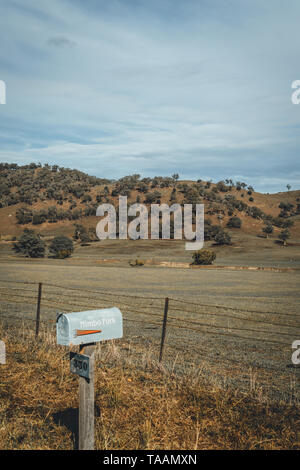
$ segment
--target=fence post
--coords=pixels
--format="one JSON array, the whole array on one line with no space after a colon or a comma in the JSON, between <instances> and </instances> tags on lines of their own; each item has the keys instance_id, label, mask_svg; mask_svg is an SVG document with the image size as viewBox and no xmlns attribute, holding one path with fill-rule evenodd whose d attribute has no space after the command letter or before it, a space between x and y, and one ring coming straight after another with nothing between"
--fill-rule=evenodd
<instances>
[{"instance_id":1,"label":"fence post","mask_svg":"<svg viewBox=\"0 0 300 470\"><path fill-rule=\"evenodd\" d=\"M80 346L80 352L90 357L89 358L89 379L80 376L79 379L79 440L78 438L79 446L79 450L94 450L94 380L95 358L95 344L90 344Z\"/></svg>"},{"instance_id":2,"label":"fence post","mask_svg":"<svg viewBox=\"0 0 300 470\"><path fill-rule=\"evenodd\" d=\"M164 343L165 339L167 322L168 306L169 302L169 298L165 298L164 316L163 321L162 331L161 342L160 350L159 361L161 363L163 355Z\"/></svg>"},{"instance_id":3,"label":"fence post","mask_svg":"<svg viewBox=\"0 0 300 470\"><path fill-rule=\"evenodd\" d=\"M38 294L37 304L36 319L36 331L35 335L37 339L39 333L40 317L40 307L41 303L42 289L42 283L39 283Z\"/></svg>"}]
</instances>

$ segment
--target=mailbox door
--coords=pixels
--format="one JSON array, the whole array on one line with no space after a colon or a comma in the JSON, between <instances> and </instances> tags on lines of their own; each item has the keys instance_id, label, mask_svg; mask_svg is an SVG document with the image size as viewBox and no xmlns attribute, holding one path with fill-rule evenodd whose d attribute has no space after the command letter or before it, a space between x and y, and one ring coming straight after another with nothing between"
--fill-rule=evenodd
<instances>
[{"instance_id":1,"label":"mailbox door","mask_svg":"<svg viewBox=\"0 0 300 470\"><path fill-rule=\"evenodd\" d=\"M69 323L68 319L66 315L63 314L59 316L59 317L56 324L57 340L57 344L64 345L69 345L70 343L70 332Z\"/></svg>"}]
</instances>

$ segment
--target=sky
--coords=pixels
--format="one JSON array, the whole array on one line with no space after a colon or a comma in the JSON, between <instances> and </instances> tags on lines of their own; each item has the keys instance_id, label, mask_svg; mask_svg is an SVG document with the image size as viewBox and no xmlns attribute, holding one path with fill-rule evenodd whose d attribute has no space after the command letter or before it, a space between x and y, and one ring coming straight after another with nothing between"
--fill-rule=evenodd
<instances>
[{"instance_id":1,"label":"sky","mask_svg":"<svg viewBox=\"0 0 300 470\"><path fill-rule=\"evenodd\" d=\"M0 161L21 164L40 162L78 169L96 176L116 179L136 172L144 176L167 176L177 173L184 179L220 181L227 178L248 183L261 192L285 191L287 183L294 189L300 189L300 106L292 103L292 82L300 79L300 37L299 30L300 0L273 0L269 2L262 0L57 0L0 0L0 79L6 83L6 104L0 104Z\"/></svg>"}]
</instances>

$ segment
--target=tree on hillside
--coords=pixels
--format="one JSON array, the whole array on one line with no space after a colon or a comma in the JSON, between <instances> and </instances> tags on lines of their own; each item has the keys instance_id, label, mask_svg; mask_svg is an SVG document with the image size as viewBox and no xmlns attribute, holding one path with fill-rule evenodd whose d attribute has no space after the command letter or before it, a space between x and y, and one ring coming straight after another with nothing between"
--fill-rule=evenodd
<instances>
[{"instance_id":1,"label":"tree on hillside","mask_svg":"<svg viewBox=\"0 0 300 470\"><path fill-rule=\"evenodd\" d=\"M22 235L21 235L16 243L14 243L13 248L15 252L23 254L28 257L35 258L41 258L45 256L45 242L41 240L40 235L36 234L34 230L25 229Z\"/></svg>"},{"instance_id":2,"label":"tree on hillside","mask_svg":"<svg viewBox=\"0 0 300 470\"><path fill-rule=\"evenodd\" d=\"M235 216L230 218L227 224L228 227L235 228L241 228L242 222L240 218Z\"/></svg>"},{"instance_id":3,"label":"tree on hillside","mask_svg":"<svg viewBox=\"0 0 300 470\"><path fill-rule=\"evenodd\" d=\"M282 230L278 236L278 238L282 241L284 246L286 246L286 242L288 238L290 238L291 235L288 229L284 229L283 232Z\"/></svg>"},{"instance_id":4,"label":"tree on hillside","mask_svg":"<svg viewBox=\"0 0 300 470\"><path fill-rule=\"evenodd\" d=\"M230 189L230 187L226 185L224 181L219 181L216 186L218 190L218 191L225 192L229 191ZM226 181L228 181L227 179Z\"/></svg>"},{"instance_id":5,"label":"tree on hillside","mask_svg":"<svg viewBox=\"0 0 300 470\"><path fill-rule=\"evenodd\" d=\"M23 206L17 209L16 214L17 223L20 224L27 224L32 222L32 214L33 216L32 210L28 209L28 208Z\"/></svg>"},{"instance_id":6,"label":"tree on hillside","mask_svg":"<svg viewBox=\"0 0 300 470\"><path fill-rule=\"evenodd\" d=\"M274 228L273 230L273 226L269 223L267 223L262 229L262 230L266 235L267 239L271 233L272 235Z\"/></svg>"},{"instance_id":7,"label":"tree on hillside","mask_svg":"<svg viewBox=\"0 0 300 470\"><path fill-rule=\"evenodd\" d=\"M215 235L214 239L217 245L230 245L231 243L231 238L230 234L222 229L218 231L219 232Z\"/></svg>"},{"instance_id":8,"label":"tree on hillside","mask_svg":"<svg viewBox=\"0 0 300 470\"><path fill-rule=\"evenodd\" d=\"M57 236L54 238L49 246L49 250L53 257L61 259L63 259L71 256L71 255L74 250L73 244L72 240L67 237L63 235L59 236Z\"/></svg>"}]
</instances>

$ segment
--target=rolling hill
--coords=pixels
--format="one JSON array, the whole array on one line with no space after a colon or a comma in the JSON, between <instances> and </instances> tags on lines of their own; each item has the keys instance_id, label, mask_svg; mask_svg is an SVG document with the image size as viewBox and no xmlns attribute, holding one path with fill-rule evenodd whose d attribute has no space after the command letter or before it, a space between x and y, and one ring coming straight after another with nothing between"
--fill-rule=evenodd
<instances>
[{"instance_id":1,"label":"rolling hill","mask_svg":"<svg viewBox=\"0 0 300 470\"><path fill-rule=\"evenodd\" d=\"M274 226L274 234L286 228L290 230L292 238L296 239L300 238L300 191L290 191L273 194L264 194L256 192L253 187L243 182L234 182L230 180L215 182L198 180L192 181L181 181L178 176L143 178L137 174L113 180L91 176L77 170L33 163L21 167L16 164L0 163L0 233L2 240L16 237L26 228L33 228L45 236L52 236L61 233L68 235L74 234L74 224L84 226L90 234L95 235L95 228L99 219L95 216L97 206L102 203L113 203L117 208L119 195L128 196L128 204L139 202L148 205L152 203L166 203L170 205L174 203L204 203L206 225L218 225L226 229L229 220L236 217L240 219L242 232L250 234L262 234L262 228L267 224Z\"/></svg>"}]
</instances>

